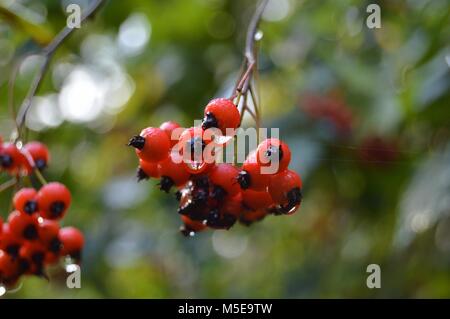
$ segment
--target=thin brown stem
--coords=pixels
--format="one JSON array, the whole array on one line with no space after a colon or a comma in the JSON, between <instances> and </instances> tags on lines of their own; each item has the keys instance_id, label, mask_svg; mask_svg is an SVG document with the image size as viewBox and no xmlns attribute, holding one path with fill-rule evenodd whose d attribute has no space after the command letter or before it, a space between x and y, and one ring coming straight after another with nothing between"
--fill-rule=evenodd
<instances>
[{"instance_id":1,"label":"thin brown stem","mask_svg":"<svg viewBox=\"0 0 450 319\"><path fill-rule=\"evenodd\" d=\"M12 187L17 184L17 179L15 178L13 178L9 180L0 185L0 193Z\"/></svg>"},{"instance_id":2,"label":"thin brown stem","mask_svg":"<svg viewBox=\"0 0 450 319\"><path fill-rule=\"evenodd\" d=\"M33 99L40 87L54 53L67 38L74 32L75 28L65 26L47 46L43 48L40 54L44 59L44 61L34 78L27 94L21 105L16 121L19 132L18 133L18 137L20 137L26 120L27 114L32 104ZM82 15L80 20L81 24L91 16L94 15L104 2L104 0L94 0L90 8L85 11Z\"/></svg>"}]
</instances>

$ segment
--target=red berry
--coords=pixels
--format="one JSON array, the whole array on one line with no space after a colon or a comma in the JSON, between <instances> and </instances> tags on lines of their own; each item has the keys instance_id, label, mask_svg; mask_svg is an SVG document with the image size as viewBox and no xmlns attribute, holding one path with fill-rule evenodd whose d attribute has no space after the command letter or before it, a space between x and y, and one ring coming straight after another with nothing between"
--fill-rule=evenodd
<instances>
[{"instance_id":1,"label":"red berry","mask_svg":"<svg viewBox=\"0 0 450 319\"><path fill-rule=\"evenodd\" d=\"M8 223L4 223L2 228L2 232L0 236L0 250L2 250L14 257L18 255L18 252L23 240L15 235L11 230Z\"/></svg>"},{"instance_id":2,"label":"red berry","mask_svg":"<svg viewBox=\"0 0 450 319\"><path fill-rule=\"evenodd\" d=\"M171 144L166 132L159 128L149 127L141 131L139 136L135 136L129 141L128 145L136 148L136 152L139 157L140 158L146 161L155 162L161 161L167 158L169 154Z\"/></svg>"},{"instance_id":3,"label":"red berry","mask_svg":"<svg viewBox=\"0 0 450 319\"><path fill-rule=\"evenodd\" d=\"M62 184L55 182L53 182L43 186L38 193L38 206L41 214L43 218L50 219L61 219L65 214L70 205L71 201L71 195L68 189Z\"/></svg>"},{"instance_id":4,"label":"red berry","mask_svg":"<svg viewBox=\"0 0 450 319\"><path fill-rule=\"evenodd\" d=\"M263 219L267 216L267 213L265 209L259 209L257 210L244 210L239 220L244 225L248 226L257 221L261 221Z\"/></svg>"},{"instance_id":5,"label":"red berry","mask_svg":"<svg viewBox=\"0 0 450 319\"><path fill-rule=\"evenodd\" d=\"M161 176L160 188L165 191L168 192L172 186L181 186L185 184L188 180L190 176L189 172L186 169L181 155L177 153L171 153L167 159L163 161L158 164L159 175Z\"/></svg>"},{"instance_id":6,"label":"red berry","mask_svg":"<svg viewBox=\"0 0 450 319\"><path fill-rule=\"evenodd\" d=\"M302 199L302 195L301 190L302 186L302 182L298 174L293 171L287 170L282 172L271 177L269 188L269 192L276 204L281 205L284 213L293 213L300 204Z\"/></svg>"},{"instance_id":7,"label":"red berry","mask_svg":"<svg viewBox=\"0 0 450 319\"><path fill-rule=\"evenodd\" d=\"M18 264L12 257L2 250L0 250L0 283L1 283L8 279L17 275L18 271Z\"/></svg>"},{"instance_id":8,"label":"red berry","mask_svg":"<svg viewBox=\"0 0 450 319\"><path fill-rule=\"evenodd\" d=\"M24 151L29 153L33 160L37 169L42 170L47 167L50 157L48 149L45 145L39 142L35 141L26 144L23 149Z\"/></svg>"},{"instance_id":9,"label":"red berry","mask_svg":"<svg viewBox=\"0 0 450 319\"><path fill-rule=\"evenodd\" d=\"M256 159L256 152L251 152L248 156L244 163L243 162L242 170L239 174L238 181L242 189L248 189L248 188L261 191L266 189L269 183L270 175L266 174L262 174L261 170L261 166L259 164Z\"/></svg>"},{"instance_id":10,"label":"red berry","mask_svg":"<svg viewBox=\"0 0 450 319\"><path fill-rule=\"evenodd\" d=\"M59 239L62 245L62 249L61 254L64 255L68 255L75 259L79 260L81 256L81 251L84 245L84 237L80 230L73 227L65 227L60 229L59 234Z\"/></svg>"},{"instance_id":11,"label":"red berry","mask_svg":"<svg viewBox=\"0 0 450 319\"><path fill-rule=\"evenodd\" d=\"M231 100L223 98L218 98L210 101L206 107L204 113L204 117L202 127L205 130L211 128L217 128L221 130L222 134L226 135L226 128L236 129L240 123L240 114L235 104Z\"/></svg>"},{"instance_id":12,"label":"red berry","mask_svg":"<svg viewBox=\"0 0 450 319\"><path fill-rule=\"evenodd\" d=\"M243 204L248 208L252 210L256 210L260 209L267 208L273 205L273 200L270 194L266 191L256 191L249 189L244 191L243 192Z\"/></svg>"},{"instance_id":13,"label":"red berry","mask_svg":"<svg viewBox=\"0 0 450 319\"><path fill-rule=\"evenodd\" d=\"M58 237L59 233L60 227L58 222L53 220L44 219L39 225L38 230L38 236L41 243L51 252L56 254L60 251L61 245Z\"/></svg>"},{"instance_id":14,"label":"red berry","mask_svg":"<svg viewBox=\"0 0 450 319\"><path fill-rule=\"evenodd\" d=\"M4 144L0 152L0 168L7 170L11 174L18 174L21 169L25 163L25 159L24 156L17 147L13 144Z\"/></svg>"},{"instance_id":15,"label":"red berry","mask_svg":"<svg viewBox=\"0 0 450 319\"><path fill-rule=\"evenodd\" d=\"M138 180L139 181L150 178L159 178L160 176L159 174L158 163L152 162L143 161L141 158L139 161L139 166L137 174Z\"/></svg>"},{"instance_id":16,"label":"red berry","mask_svg":"<svg viewBox=\"0 0 450 319\"><path fill-rule=\"evenodd\" d=\"M39 242L25 242L22 246L19 251L20 262L22 269L21 270L28 274L33 274L40 275L43 273L43 269L45 257L47 251L43 245Z\"/></svg>"},{"instance_id":17,"label":"red berry","mask_svg":"<svg viewBox=\"0 0 450 319\"><path fill-rule=\"evenodd\" d=\"M30 215L17 211L15 211L10 214L8 218L8 222L11 233L21 239L26 240L34 240L38 239L38 229L39 223L37 214Z\"/></svg>"},{"instance_id":18,"label":"red berry","mask_svg":"<svg viewBox=\"0 0 450 319\"><path fill-rule=\"evenodd\" d=\"M230 215L237 219L241 214L243 210L242 203L242 193L239 193L231 197L227 197L223 202L222 206L221 207L221 213L224 215Z\"/></svg>"},{"instance_id":19,"label":"red berry","mask_svg":"<svg viewBox=\"0 0 450 319\"><path fill-rule=\"evenodd\" d=\"M187 216L185 215L181 215L181 218L183 222L183 226L181 227L180 228L180 232L186 236L191 236L197 232L199 232L205 229L207 227L200 221L195 221L191 219Z\"/></svg>"},{"instance_id":20,"label":"red berry","mask_svg":"<svg viewBox=\"0 0 450 319\"><path fill-rule=\"evenodd\" d=\"M178 141L180 136L178 135L180 134L176 134L178 130L176 130L181 128L179 124L173 121L166 121L160 125L160 129L162 129L166 133L169 138L171 146L174 146Z\"/></svg>"},{"instance_id":21,"label":"red berry","mask_svg":"<svg viewBox=\"0 0 450 319\"><path fill-rule=\"evenodd\" d=\"M238 183L238 177L240 170L232 164L224 163L220 163L213 167L209 175L210 181L216 186L220 186L228 195L233 196L240 192L240 187Z\"/></svg>"},{"instance_id":22,"label":"red berry","mask_svg":"<svg viewBox=\"0 0 450 319\"><path fill-rule=\"evenodd\" d=\"M15 209L19 211L30 215L36 212L37 212L38 208L37 201L37 193L35 189L31 188L23 188L14 195L13 200L13 204Z\"/></svg>"},{"instance_id":23,"label":"red berry","mask_svg":"<svg viewBox=\"0 0 450 319\"><path fill-rule=\"evenodd\" d=\"M272 166L278 164L278 168L275 173L281 172L288 168L290 161L291 157L291 153L288 145L278 139L274 138L269 138L260 143L257 149L257 159L258 163L262 166Z\"/></svg>"}]
</instances>

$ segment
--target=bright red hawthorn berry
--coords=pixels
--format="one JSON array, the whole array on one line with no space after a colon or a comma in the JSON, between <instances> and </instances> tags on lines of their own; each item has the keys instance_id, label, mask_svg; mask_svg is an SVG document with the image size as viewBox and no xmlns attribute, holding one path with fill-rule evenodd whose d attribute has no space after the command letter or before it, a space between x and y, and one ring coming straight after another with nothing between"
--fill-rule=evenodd
<instances>
[{"instance_id":1,"label":"bright red hawthorn berry","mask_svg":"<svg viewBox=\"0 0 450 319\"><path fill-rule=\"evenodd\" d=\"M221 187L228 195L233 196L240 192L240 187L238 183L238 177L241 170L235 166L231 164L225 163L221 163L214 166L209 173L209 177L212 184L216 186Z\"/></svg>"},{"instance_id":2,"label":"bright red hawthorn berry","mask_svg":"<svg viewBox=\"0 0 450 319\"><path fill-rule=\"evenodd\" d=\"M133 146L136 150L137 155L142 159L146 161L155 162L162 161L168 157L171 145L169 138L164 130L159 128L149 127L141 131L140 135L137 135L130 139L128 145Z\"/></svg>"},{"instance_id":3,"label":"bright red hawthorn berry","mask_svg":"<svg viewBox=\"0 0 450 319\"><path fill-rule=\"evenodd\" d=\"M20 270L27 274L34 274L39 275L43 274L43 269L45 257L47 251L45 247L38 241L32 242L25 242L21 247L19 251L20 262L22 269Z\"/></svg>"},{"instance_id":4,"label":"bright red hawthorn berry","mask_svg":"<svg viewBox=\"0 0 450 319\"><path fill-rule=\"evenodd\" d=\"M226 128L236 129L240 123L240 114L236 106L230 99L220 98L211 100L205 108L204 113L204 118L202 124L202 128L205 130L211 128L217 128L221 130L222 134L226 135Z\"/></svg>"},{"instance_id":5,"label":"bright red hawthorn berry","mask_svg":"<svg viewBox=\"0 0 450 319\"><path fill-rule=\"evenodd\" d=\"M166 121L160 125L160 129L161 129L166 132L166 133L169 138L171 146L174 146L178 141L180 136L177 136L176 132L174 132L175 130L180 128L181 126L177 123L173 121Z\"/></svg>"},{"instance_id":6,"label":"bright red hawthorn berry","mask_svg":"<svg viewBox=\"0 0 450 319\"><path fill-rule=\"evenodd\" d=\"M271 177L269 187L269 192L276 204L281 205L284 213L293 213L300 204L302 199L302 182L298 174L290 170L286 170Z\"/></svg>"},{"instance_id":7,"label":"bright red hawthorn berry","mask_svg":"<svg viewBox=\"0 0 450 319\"><path fill-rule=\"evenodd\" d=\"M70 191L62 184L57 182L53 182L43 186L39 191L37 197L39 210L43 218L49 219L53 219L57 220L62 218L65 214L70 205L71 201L71 196Z\"/></svg>"},{"instance_id":8,"label":"bright red hawthorn berry","mask_svg":"<svg viewBox=\"0 0 450 319\"><path fill-rule=\"evenodd\" d=\"M230 215L236 217L234 218L239 218L240 215L243 209L243 197L241 192L240 192L235 195L231 197L229 196L224 200L220 208L222 214L225 215Z\"/></svg>"},{"instance_id":9,"label":"bright red hawthorn berry","mask_svg":"<svg viewBox=\"0 0 450 319\"><path fill-rule=\"evenodd\" d=\"M16 276L18 272L18 265L17 263L12 257L2 250L0 250L0 282L3 282L12 277Z\"/></svg>"},{"instance_id":10,"label":"bright red hawthorn berry","mask_svg":"<svg viewBox=\"0 0 450 319\"><path fill-rule=\"evenodd\" d=\"M65 227L60 229L59 234L59 239L62 245L61 255L68 255L77 260L81 260L81 251L84 245L84 237L81 231L74 227Z\"/></svg>"},{"instance_id":11,"label":"bright red hawthorn berry","mask_svg":"<svg viewBox=\"0 0 450 319\"><path fill-rule=\"evenodd\" d=\"M161 176L160 186L161 190L168 192L172 186L181 186L185 184L188 180L190 176L189 172L186 169L181 155L177 153L172 152L168 158L158 164L159 175Z\"/></svg>"},{"instance_id":12,"label":"bright red hawthorn berry","mask_svg":"<svg viewBox=\"0 0 450 319\"><path fill-rule=\"evenodd\" d=\"M291 158L291 153L289 148L287 144L275 138L269 138L260 143L257 149L257 159L258 163L262 166L273 166L278 164L278 168L275 173L281 172L288 168Z\"/></svg>"},{"instance_id":13,"label":"bright red hawthorn berry","mask_svg":"<svg viewBox=\"0 0 450 319\"><path fill-rule=\"evenodd\" d=\"M37 192L35 189L31 188L23 188L15 194L13 198L13 204L15 209L19 211L30 215L36 212L37 212L38 208L37 201Z\"/></svg>"},{"instance_id":14,"label":"bright red hawthorn berry","mask_svg":"<svg viewBox=\"0 0 450 319\"><path fill-rule=\"evenodd\" d=\"M145 161L141 159L139 161L139 165L137 173L138 182L144 179L155 178L159 178L160 176L159 174L158 163Z\"/></svg>"},{"instance_id":15,"label":"bright red hawthorn berry","mask_svg":"<svg viewBox=\"0 0 450 319\"><path fill-rule=\"evenodd\" d=\"M39 223L37 214L30 215L17 211L13 211L8 218L8 222L11 233L21 239L26 240L34 240L38 239L38 229Z\"/></svg>"},{"instance_id":16,"label":"bright red hawthorn berry","mask_svg":"<svg viewBox=\"0 0 450 319\"><path fill-rule=\"evenodd\" d=\"M192 236L194 233L199 232L205 229L207 227L200 221L195 221L191 219L187 216L185 215L181 215L181 218L183 222L183 226L180 227L180 231L183 235L188 236Z\"/></svg>"},{"instance_id":17,"label":"bright red hawthorn berry","mask_svg":"<svg viewBox=\"0 0 450 319\"><path fill-rule=\"evenodd\" d=\"M260 209L256 210L245 210L243 211L239 220L240 223L245 225L248 226L255 222L260 221L266 217L267 213L265 209Z\"/></svg>"},{"instance_id":18,"label":"bright red hawthorn berry","mask_svg":"<svg viewBox=\"0 0 450 319\"><path fill-rule=\"evenodd\" d=\"M24 151L29 153L33 160L37 169L42 170L46 168L48 164L50 157L50 155L48 149L45 145L41 143L36 141L33 141L26 144L23 149Z\"/></svg>"},{"instance_id":19,"label":"bright red hawthorn berry","mask_svg":"<svg viewBox=\"0 0 450 319\"><path fill-rule=\"evenodd\" d=\"M55 254L59 253L61 247L61 243L59 239L59 233L60 227L58 222L53 220L44 219L40 224L39 222L38 233L39 241L45 246L47 250Z\"/></svg>"},{"instance_id":20,"label":"bright red hawthorn berry","mask_svg":"<svg viewBox=\"0 0 450 319\"><path fill-rule=\"evenodd\" d=\"M242 166L242 170L239 174L238 178L238 182L243 190L248 189L258 190L261 191L266 189L269 183L270 178L270 174L262 174L261 167L256 158L256 152L252 151L244 162Z\"/></svg>"},{"instance_id":21,"label":"bright red hawthorn berry","mask_svg":"<svg viewBox=\"0 0 450 319\"><path fill-rule=\"evenodd\" d=\"M24 156L20 151L14 144L9 143L4 145L0 151L0 168L3 168L11 174L17 174L25 164L25 160Z\"/></svg>"},{"instance_id":22,"label":"bright red hawthorn berry","mask_svg":"<svg viewBox=\"0 0 450 319\"><path fill-rule=\"evenodd\" d=\"M18 254L19 249L22 244L23 240L14 234L11 230L8 223L4 223L2 228L2 232L0 236L0 250L2 250L15 258Z\"/></svg>"}]
</instances>

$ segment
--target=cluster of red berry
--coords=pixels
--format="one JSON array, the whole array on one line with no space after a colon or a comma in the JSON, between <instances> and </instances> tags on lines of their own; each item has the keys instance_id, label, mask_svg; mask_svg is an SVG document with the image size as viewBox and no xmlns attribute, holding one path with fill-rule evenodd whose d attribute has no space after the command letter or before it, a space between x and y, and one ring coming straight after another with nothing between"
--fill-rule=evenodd
<instances>
[{"instance_id":1,"label":"cluster of red berry","mask_svg":"<svg viewBox=\"0 0 450 319\"><path fill-rule=\"evenodd\" d=\"M179 201L179 213L183 222L181 232L188 237L209 227L215 229L229 229L238 221L246 225L261 220L268 214L280 215L294 213L300 205L302 198L302 183L298 174L288 169L291 156L290 148L279 139L271 138L265 140L249 154L241 167L227 163L216 163L214 156L217 147L223 147L227 142L220 142L219 136L229 135L230 129L234 132L240 126L240 113L231 99L220 98L210 101L205 110L202 126L185 129L173 121L163 123L159 128L149 127L130 139L128 145L134 147L139 158L138 179L159 178L161 189L167 192L173 187L177 187L176 196ZM263 170L275 166L274 170ZM198 149L202 156L197 158ZM211 152L205 152L209 148Z\"/></svg>"},{"instance_id":2,"label":"cluster of red berry","mask_svg":"<svg viewBox=\"0 0 450 319\"><path fill-rule=\"evenodd\" d=\"M0 285L8 287L13 286L24 275L46 276L45 267L58 262L62 256L70 256L75 262L79 262L84 241L83 234L77 229L73 227L60 228L59 222L65 215L71 203L71 194L65 186L56 182L44 184L38 191L33 188L23 188L16 192L12 201L13 209L5 222L0 218ZM20 149L14 143L0 144L0 168L15 177L30 175L37 170L43 170L48 164L49 154L47 147L40 142L30 142Z\"/></svg>"}]
</instances>

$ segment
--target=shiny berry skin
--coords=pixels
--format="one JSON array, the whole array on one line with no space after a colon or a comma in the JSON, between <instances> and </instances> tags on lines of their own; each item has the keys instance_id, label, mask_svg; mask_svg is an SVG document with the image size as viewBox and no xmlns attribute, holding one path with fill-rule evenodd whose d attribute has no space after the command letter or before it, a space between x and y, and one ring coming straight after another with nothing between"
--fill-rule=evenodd
<instances>
[{"instance_id":1,"label":"shiny berry skin","mask_svg":"<svg viewBox=\"0 0 450 319\"><path fill-rule=\"evenodd\" d=\"M274 138L269 138L260 143L256 150L258 163L262 166L274 166L278 163L278 169L273 173L277 173L283 171L288 168L291 158L291 153L288 145L278 139Z\"/></svg>"},{"instance_id":2,"label":"shiny berry skin","mask_svg":"<svg viewBox=\"0 0 450 319\"><path fill-rule=\"evenodd\" d=\"M141 158L139 161L139 165L137 173L138 182L144 179L155 178L159 178L160 176L159 174L158 163L152 162L143 161Z\"/></svg>"},{"instance_id":3,"label":"shiny berry skin","mask_svg":"<svg viewBox=\"0 0 450 319\"><path fill-rule=\"evenodd\" d=\"M59 252L61 248L61 243L58 238L59 234L60 227L58 222L53 220L44 219L40 224L39 222L38 233L39 241L51 252L55 253L55 254Z\"/></svg>"},{"instance_id":4,"label":"shiny berry skin","mask_svg":"<svg viewBox=\"0 0 450 319\"><path fill-rule=\"evenodd\" d=\"M8 218L8 222L11 233L21 239L26 240L34 240L38 239L38 229L39 225L38 218L37 214L30 215L17 211L15 211L10 214Z\"/></svg>"},{"instance_id":5,"label":"shiny berry skin","mask_svg":"<svg viewBox=\"0 0 450 319\"><path fill-rule=\"evenodd\" d=\"M181 154L185 155L186 159L194 159L197 155L201 159L203 159L203 152L205 148L212 140L212 135L205 134L204 130L200 127L191 127L182 132L179 139L179 144Z\"/></svg>"},{"instance_id":6,"label":"shiny berry skin","mask_svg":"<svg viewBox=\"0 0 450 319\"><path fill-rule=\"evenodd\" d=\"M265 209L260 209L258 210L244 210L239 220L240 223L245 225L248 226L255 222L260 221L266 217L267 213Z\"/></svg>"},{"instance_id":7,"label":"shiny berry skin","mask_svg":"<svg viewBox=\"0 0 450 319\"><path fill-rule=\"evenodd\" d=\"M7 170L11 174L15 174L19 172L25 163L25 158L18 148L13 144L4 144L0 151L0 168Z\"/></svg>"},{"instance_id":8,"label":"shiny berry skin","mask_svg":"<svg viewBox=\"0 0 450 319\"><path fill-rule=\"evenodd\" d=\"M229 195L223 202L220 208L220 210L223 215L230 215L238 219L240 215L243 210L243 203L242 199L243 199L242 193L239 193L231 197Z\"/></svg>"},{"instance_id":9,"label":"shiny berry skin","mask_svg":"<svg viewBox=\"0 0 450 319\"><path fill-rule=\"evenodd\" d=\"M71 201L71 196L70 191L62 184L57 182L53 182L43 186L39 191L37 197L39 210L42 217L48 219L53 219L57 220L62 218L65 214L70 205Z\"/></svg>"},{"instance_id":10,"label":"shiny berry skin","mask_svg":"<svg viewBox=\"0 0 450 319\"><path fill-rule=\"evenodd\" d=\"M274 202L270 194L266 191L256 191L249 189L244 191L243 192L243 203L245 207L250 209L252 210L256 210L271 207L274 203Z\"/></svg>"},{"instance_id":11,"label":"shiny berry skin","mask_svg":"<svg viewBox=\"0 0 450 319\"><path fill-rule=\"evenodd\" d=\"M282 172L271 177L269 188L269 192L276 204L281 205L285 213L293 213L300 204L302 200L302 195L301 191L302 187L302 182L298 174L290 170L286 170Z\"/></svg>"},{"instance_id":12,"label":"shiny berry skin","mask_svg":"<svg viewBox=\"0 0 450 319\"><path fill-rule=\"evenodd\" d=\"M159 175L161 176L160 186L161 190L168 192L172 186L181 186L185 184L188 180L190 176L189 172L186 169L181 155L177 153L171 153L167 159L163 161L158 164Z\"/></svg>"},{"instance_id":13,"label":"shiny berry skin","mask_svg":"<svg viewBox=\"0 0 450 319\"><path fill-rule=\"evenodd\" d=\"M270 174L262 174L261 170L261 166L259 164L256 159L256 153L252 151L242 165L242 170L239 174L238 178L238 182L243 190L248 189L258 190L261 191L266 189L269 183L270 179Z\"/></svg>"},{"instance_id":14,"label":"shiny berry skin","mask_svg":"<svg viewBox=\"0 0 450 319\"><path fill-rule=\"evenodd\" d=\"M5 280L17 275L18 271L18 265L17 263L12 257L2 250L0 250L0 283L4 281Z\"/></svg>"},{"instance_id":15,"label":"shiny berry skin","mask_svg":"<svg viewBox=\"0 0 450 319\"><path fill-rule=\"evenodd\" d=\"M178 143L179 137L181 136L176 136L180 134L176 134L178 130L176 130L181 128L181 126L179 124L173 121L166 121L160 125L160 129L162 129L166 133L169 138L171 146L171 147Z\"/></svg>"},{"instance_id":16,"label":"shiny berry skin","mask_svg":"<svg viewBox=\"0 0 450 319\"><path fill-rule=\"evenodd\" d=\"M76 228L72 227L65 227L60 229L59 234L59 239L62 245L61 255L68 255L78 260L81 258L81 251L84 245L84 237L80 230Z\"/></svg>"},{"instance_id":17,"label":"shiny berry skin","mask_svg":"<svg viewBox=\"0 0 450 319\"><path fill-rule=\"evenodd\" d=\"M239 127L240 121L240 114L235 104L231 100L224 98L212 99L205 108L204 113L204 118L202 124L202 128L205 130L211 128L217 128L221 130L222 134L226 135L226 129L228 128L235 129Z\"/></svg>"},{"instance_id":18,"label":"shiny berry skin","mask_svg":"<svg viewBox=\"0 0 450 319\"><path fill-rule=\"evenodd\" d=\"M183 226L180 227L180 231L183 235L188 236L192 236L194 233L199 232L205 229L207 227L200 221L196 221L191 219L187 216L185 215L181 215L181 218L183 222Z\"/></svg>"},{"instance_id":19,"label":"shiny berry skin","mask_svg":"<svg viewBox=\"0 0 450 319\"><path fill-rule=\"evenodd\" d=\"M28 153L32 158L34 162L37 169L42 170L46 168L48 164L50 157L48 149L45 145L39 142L35 141L27 143L24 147L23 151Z\"/></svg>"},{"instance_id":20,"label":"shiny berry skin","mask_svg":"<svg viewBox=\"0 0 450 319\"><path fill-rule=\"evenodd\" d=\"M36 212L37 212L38 208L37 199L37 192L35 189L31 188L23 188L14 195L13 200L13 204L15 209L19 211L30 215Z\"/></svg>"},{"instance_id":21,"label":"shiny berry skin","mask_svg":"<svg viewBox=\"0 0 450 319\"><path fill-rule=\"evenodd\" d=\"M129 146L133 146L136 150L138 157L146 161L153 162L157 162L166 159L169 155L171 144L169 138L164 130L159 128L149 127L141 131L140 135L135 136L131 138L128 144Z\"/></svg>"},{"instance_id":22,"label":"shiny berry skin","mask_svg":"<svg viewBox=\"0 0 450 319\"><path fill-rule=\"evenodd\" d=\"M231 164L225 163L220 163L213 167L210 172L209 175L210 180L215 186L219 186L225 190L228 195L233 196L240 192L240 187L237 180L240 170L240 169L235 166Z\"/></svg>"}]
</instances>

